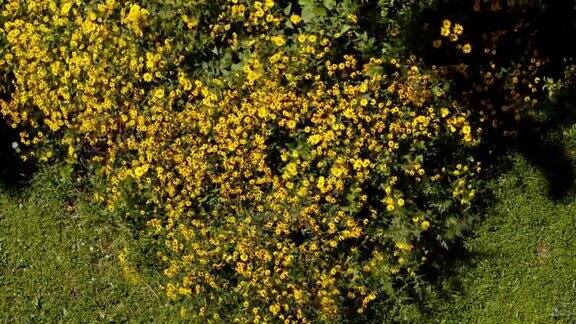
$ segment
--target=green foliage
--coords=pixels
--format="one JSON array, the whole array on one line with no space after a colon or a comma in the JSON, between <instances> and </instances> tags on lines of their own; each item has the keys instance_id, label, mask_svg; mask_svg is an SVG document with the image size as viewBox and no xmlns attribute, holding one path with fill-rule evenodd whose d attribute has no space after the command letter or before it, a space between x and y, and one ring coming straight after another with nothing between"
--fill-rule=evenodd
<instances>
[{"instance_id":1,"label":"green foliage","mask_svg":"<svg viewBox=\"0 0 576 324\"><path fill-rule=\"evenodd\" d=\"M158 297L146 286L132 285L126 281L116 259L123 246L137 246L121 221L111 221L106 213L97 206L92 206L68 185L60 185L60 169L56 168L37 175L31 187L18 194L3 190L0 194L0 278L0 320L14 322L41 322L158 321L173 322L178 320L179 305L167 305L160 293ZM476 228L476 234L467 239L465 246L470 250L470 257L456 262L454 274L444 278L443 294L429 300L431 311L421 322L435 321L447 323L478 322L496 322L519 323L532 321L566 323L573 322L576 309L576 296L574 292L575 242L572 234L576 207L573 198L560 202L550 200L543 189L549 185L540 172L516 154L513 168L492 183L495 205L487 214L483 223ZM149 285L155 289L163 279L154 274L154 265L141 268ZM576 132L571 127L567 131L572 157L576 157L574 142ZM402 312L403 318L414 318L419 310L407 307ZM135 254L133 260L149 261L151 259Z\"/></svg>"},{"instance_id":2,"label":"green foliage","mask_svg":"<svg viewBox=\"0 0 576 324\"><path fill-rule=\"evenodd\" d=\"M467 229L475 215L474 202L480 187L480 165L473 152L481 136L469 92L446 80L455 66L429 67L409 52L404 27L434 1L301 0L297 1L160 1L146 0L122 3L114 1L52 1L8 2L2 12L1 68L7 80L13 79L14 88L3 87L0 110L11 125L22 128L20 139L27 152L23 157L41 161L65 161L68 165L61 170L62 183L70 185L78 179L91 183L93 202L106 204L108 214L127 222L141 238L134 248L117 249L120 268L127 281L145 286L133 259L154 269L160 260L165 280L164 291L173 302L185 305L179 315L192 321L323 321L372 320L383 317L401 321L422 320L419 307L432 291L423 271ZM505 87L511 77L507 66L485 73L492 64L481 64L475 76L489 85L495 75ZM465 38L462 25L446 20L439 31L453 43ZM476 44L456 43L459 70ZM565 82L545 81L548 94L559 91ZM522 81L540 83L540 77L528 72ZM530 97L521 98L512 86L513 101L533 102ZM542 65L535 57L530 66Z\"/></svg>"},{"instance_id":3,"label":"green foliage","mask_svg":"<svg viewBox=\"0 0 576 324\"><path fill-rule=\"evenodd\" d=\"M10 124L22 128L20 139L29 160L67 162L61 177L69 184L79 177L92 185L94 203L105 203L108 212L130 224L130 228L147 237L136 249L122 250L117 259L128 280L138 282L138 273L129 263L132 250L145 251L151 265L160 260L167 283L162 287L172 300L186 302L182 316L189 320L264 321L368 320L382 316L407 320L419 314L414 298L423 298L429 290L420 270L430 262L427 255L450 244L470 222L473 214L468 212L478 192L480 165L472 154L481 132L469 120L470 113L445 91L450 86L420 60L405 53L400 30L413 10L419 10L418 2L336 1L299 1L286 6L284 1L140 1L127 3L103 0L94 2L71 1L9 2L3 11L4 59L0 66L14 74L15 89L9 98L0 99L0 110Z\"/></svg>"},{"instance_id":4,"label":"green foliage","mask_svg":"<svg viewBox=\"0 0 576 324\"><path fill-rule=\"evenodd\" d=\"M553 99L574 78L575 68L561 66L565 79L546 78L538 72L549 60L522 51L517 61L495 66L491 49L477 55L475 50L500 38L464 33L465 29L454 17L441 17L435 32L437 54L454 59L439 67L428 67L409 50L408 34L403 32L413 18L438 1L352 0L248 1L134 1L63 1L3 3L2 17L0 110L10 125L21 128L20 139L28 159L67 162L59 171L60 185L73 186L75 182L90 183L93 204L106 204L106 212L92 219L86 203L69 205L69 213L83 220L77 233L62 232L80 243L67 254L54 242L45 246L56 254L56 264L35 260L67 291L76 291L55 274L61 269L83 277L88 269L70 270L74 260L104 268L101 279L111 274L123 291L136 294L163 289L173 304L164 308L153 298L143 312L131 313L123 303L81 300L87 309L111 307L113 312L101 311L100 318L119 322L135 315L150 318L157 307L162 315L180 305L179 316L190 321L375 321L383 317L392 321L424 321L421 309L435 293L425 273L473 222L481 168L473 153L483 134L477 123L494 121L496 106L486 98L505 101L516 112L540 102L524 91ZM17 316L27 312L49 321L72 319L69 308L80 314L83 310L69 305L54 313L62 296L42 273L34 272L31 287L45 286L50 290L27 305L13 287L27 280L19 271L32 263L16 256L14 247L2 240L1 262L10 270L7 313ZM38 235L40 214L33 216L29 227L17 228L24 216L13 210L6 226L8 239ZM47 226L51 237L78 223L56 217ZM45 195L53 212L65 202L49 184ZM83 246L110 246L115 258L102 264L102 256ZM165 274L153 288L136 265ZM94 237L91 227L110 229L112 234ZM128 243L126 225L140 238ZM448 82L452 75L461 73L464 83ZM42 199L32 196L27 201L36 208ZM469 111L478 102L489 111ZM527 23L521 33L532 34L535 30ZM119 269L111 270L117 259Z\"/></svg>"}]
</instances>

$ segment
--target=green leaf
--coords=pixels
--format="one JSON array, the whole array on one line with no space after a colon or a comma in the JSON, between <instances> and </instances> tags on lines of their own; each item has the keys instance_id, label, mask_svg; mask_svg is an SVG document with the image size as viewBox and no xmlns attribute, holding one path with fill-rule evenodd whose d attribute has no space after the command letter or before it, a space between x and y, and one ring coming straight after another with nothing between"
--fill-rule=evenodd
<instances>
[{"instance_id":1,"label":"green leaf","mask_svg":"<svg viewBox=\"0 0 576 324\"><path fill-rule=\"evenodd\" d=\"M301 17L304 22L307 23L311 22L319 18L325 17L327 15L327 11L325 7L319 5L313 0L300 0L299 3L302 9Z\"/></svg>"},{"instance_id":2,"label":"green leaf","mask_svg":"<svg viewBox=\"0 0 576 324\"><path fill-rule=\"evenodd\" d=\"M333 10L336 5L336 1L334 0L324 0L324 7L328 9L329 10Z\"/></svg>"},{"instance_id":3,"label":"green leaf","mask_svg":"<svg viewBox=\"0 0 576 324\"><path fill-rule=\"evenodd\" d=\"M344 0L343 4L343 8L345 13L355 13L356 11L357 5L351 0Z\"/></svg>"},{"instance_id":4,"label":"green leaf","mask_svg":"<svg viewBox=\"0 0 576 324\"><path fill-rule=\"evenodd\" d=\"M292 3L289 3L287 7L284 10L284 15L288 16L288 14L289 16L292 10Z\"/></svg>"},{"instance_id":5,"label":"green leaf","mask_svg":"<svg viewBox=\"0 0 576 324\"><path fill-rule=\"evenodd\" d=\"M335 34L335 37L338 38L345 34L347 32L352 28L352 26L345 24L344 24L339 32Z\"/></svg>"}]
</instances>

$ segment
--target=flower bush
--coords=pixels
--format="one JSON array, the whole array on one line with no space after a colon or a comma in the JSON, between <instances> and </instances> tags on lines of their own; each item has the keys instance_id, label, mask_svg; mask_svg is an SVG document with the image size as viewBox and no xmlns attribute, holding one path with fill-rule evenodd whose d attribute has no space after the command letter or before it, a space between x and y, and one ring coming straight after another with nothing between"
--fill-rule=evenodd
<instances>
[{"instance_id":1,"label":"flower bush","mask_svg":"<svg viewBox=\"0 0 576 324\"><path fill-rule=\"evenodd\" d=\"M574 60L576 48L570 40L562 35L573 33L576 29L573 22L576 14L575 1L518 1L486 0L464 1L456 0L449 3L438 2L435 6L430 6L425 17L432 20L425 28L418 24L414 42L418 44L428 43L423 55L428 57L428 63L435 64L445 77L455 80L453 93L460 93L459 100L478 112L485 128L509 138L516 132L519 124L526 120L541 118L542 113L549 113L557 98L574 86L576 66ZM464 30L464 36L457 33L456 26Z\"/></svg>"},{"instance_id":2,"label":"flower bush","mask_svg":"<svg viewBox=\"0 0 576 324\"><path fill-rule=\"evenodd\" d=\"M134 223L146 223L146 234L157 243L158 259L164 266L166 296L185 301L181 316L196 320L305 322L319 320L368 319L374 315L405 318L415 295L422 292L421 266L431 263L430 252L450 242L469 221L467 212L476 195L480 165L471 154L482 131L470 123L468 110L448 95L449 87L434 69L427 69L418 59L403 54L399 32L403 19L419 4L412 0L399 5L389 1L255 1L247 0L173 1L34 1L12 0L4 2L1 12L2 39L0 68L13 80L13 89L0 102L1 112L13 127L21 129L21 144L26 148L24 157L42 161L63 160L105 185L95 188L94 199Z\"/></svg>"}]
</instances>

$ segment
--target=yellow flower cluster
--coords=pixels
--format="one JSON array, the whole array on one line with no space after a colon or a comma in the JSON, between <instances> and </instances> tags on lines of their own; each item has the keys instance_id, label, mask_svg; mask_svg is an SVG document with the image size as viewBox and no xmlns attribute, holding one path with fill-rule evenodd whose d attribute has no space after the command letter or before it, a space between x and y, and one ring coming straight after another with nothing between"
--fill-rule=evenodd
<instances>
[{"instance_id":1,"label":"yellow flower cluster","mask_svg":"<svg viewBox=\"0 0 576 324\"><path fill-rule=\"evenodd\" d=\"M451 21L447 19L445 19L442 24L441 31L441 35L448 38L452 41L454 42L458 40L459 38L463 33L464 29L462 25L456 23L453 26Z\"/></svg>"},{"instance_id":2,"label":"yellow flower cluster","mask_svg":"<svg viewBox=\"0 0 576 324\"><path fill-rule=\"evenodd\" d=\"M461 102L467 106L478 107L479 120L488 128L492 128L498 136L510 137L518 134L518 122L522 119L539 119L550 112L548 108L563 88L568 89L574 80L566 73L570 66L569 60L563 57L563 51L549 51L553 45L548 44L548 36L544 36L536 39L534 35L547 35L545 26L550 18L567 9L560 5L532 7L528 2L508 2L508 6L501 8L498 1L491 1L496 9L505 11L507 16L504 20L500 13L491 13L486 10L489 2L484 5L478 0L476 10L483 11L481 16L491 23L477 25L469 33L463 34L461 26L448 19L441 22L440 31L442 37L433 41L432 45L438 49L442 48L442 39L460 40L455 46L458 51L465 54L475 53L473 60L459 55L453 56L451 52L435 52L451 59L439 64L439 69L444 71L444 75L458 83ZM458 15L458 20L474 22L470 18L478 14L469 12ZM534 13L531 19L526 19L526 12ZM472 45L465 40L472 40L476 43Z\"/></svg>"},{"instance_id":3,"label":"yellow flower cluster","mask_svg":"<svg viewBox=\"0 0 576 324\"><path fill-rule=\"evenodd\" d=\"M225 49L244 49L238 63L222 74L203 74L189 64L188 30L180 35L155 19L163 15L144 5L106 0L78 7L77 2L29 1L27 6L16 0L5 4L3 28L8 45L3 64L14 70L16 89L10 99L0 101L1 112L15 126L26 126L20 141L31 147L30 156L41 160L65 154L71 164L83 162L107 182L102 196L111 211L146 220L151 234L165 249L158 257L165 262L166 292L170 298L189 298L191 311L181 313L199 319L299 322L342 319L350 303L360 315L376 301L386 299L391 278L415 276L425 249L412 245L422 232L445 226L433 199L453 200L453 212L467 208L474 195L473 176L479 166L467 157L439 151L444 142L464 151L477 142L478 130L469 125L468 116L440 91L433 72L423 70L416 59L372 59L332 53L335 40L316 32L295 30L290 36L276 27L289 21L293 26L301 24L300 16L283 13L274 1L198 1L177 17L177 24L211 35L197 40L221 39ZM206 11L216 8L219 13L211 26L200 26Z\"/></svg>"},{"instance_id":4,"label":"yellow flower cluster","mask_svg":"<svg viewBox=\"0 0 576 324\"><path fill-rule=\"evenodd\" d=\"M457 42L464 33L464 27L460 24L457 23L453 24L450 20L446 19L442 21L442 25L440 29L440 33L442 37L448 38L452 42ZM470 54L472 51L472 47L470 43L465 43L463 44L457 44L456 48L460 50L465 54ZM440 48L442 45L442 39L438 39L433 41L433 46L436 48Z\"/></svg>"}]
</instances>

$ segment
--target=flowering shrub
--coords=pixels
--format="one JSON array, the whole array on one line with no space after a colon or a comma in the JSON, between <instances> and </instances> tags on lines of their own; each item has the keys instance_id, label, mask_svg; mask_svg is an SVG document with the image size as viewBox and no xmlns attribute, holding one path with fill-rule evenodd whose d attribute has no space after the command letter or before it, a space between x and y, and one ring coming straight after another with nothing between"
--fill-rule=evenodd
<instances>
[{"instance_id":1,"label":"flowering shrub","mask_svg":"<svg viewBox=\"0 0 576 324\"><path fill-rule=\"evenodd\" d=\"M426 70L417 58L403 56L394 44L402 16L412 3L392 6L389 1L253 1L249 0L171 1L34 1L10 0L2 7L2 70L13 74L14 90L0 102L1 112L13 126L22 128L21 143L27 148L25 157L44 161L63 159L106 183L94 198L131 221L145 221L148 235L157 242L166 280L165 291L169 298L186 300L181 316L198 320L205 318L244 321L278 320L295 321L361 319L375 314L397 316L422 284L419 269L429 262L428 253L458 235L467 222L465 214L476 194L479 165L470 155L481 131L470 125L467 110L446 94L449 89L434 70ZM377 20L388 36L374 35L370 27Z\"/></svg>"},{"instance_id":2,"label":"flowering shrub","mask_svg":"<svg viewBox=\"0 0 576 324\"><path fill-rule=\"evenodd\" d=\"M442 74L456 81L452 93L461 93L460 100L480 113L479 119L485 122L485 128L490 128L506 136L512 135L519 121L538 117L544 108L555 106L554 101L569 88L574 86L576 66L574 60L576 48L570 40L562 35L573 33L576 29L573 23L576 15L576 3L572 1L517 1L489 0L462 1L456 0L449 3L438 2L437 6L429 7L429 11L442 16L428 24L425 32L419 24L419 33L415 42L419 44L428 42L427 55L431 64L437 65ZM435 15L428 12L425 19ZM463 36L456 31L464 31Z\"/></svg>"}]
</instances>

